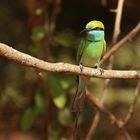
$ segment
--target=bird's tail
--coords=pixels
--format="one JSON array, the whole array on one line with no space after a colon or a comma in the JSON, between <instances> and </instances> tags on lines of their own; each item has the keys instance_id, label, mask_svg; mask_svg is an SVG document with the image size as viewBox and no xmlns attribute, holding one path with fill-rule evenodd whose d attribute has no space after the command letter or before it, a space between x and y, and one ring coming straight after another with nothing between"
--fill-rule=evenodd
<instances>
[{"instance_id":1,"label":"bird's tail","mask_svg":"<svg viewBox=\"0 0 140 140\"><path fill-rule=\"evenodd\" d=\"M77 90L75 95L74 96L71 107L71 111L74 112L81 112L83 110L84 106L84 101L86 92L86 88L87 82L88 82L87 77L82 76L78 76L77 79Z\"/></svg>"}]
</instances>

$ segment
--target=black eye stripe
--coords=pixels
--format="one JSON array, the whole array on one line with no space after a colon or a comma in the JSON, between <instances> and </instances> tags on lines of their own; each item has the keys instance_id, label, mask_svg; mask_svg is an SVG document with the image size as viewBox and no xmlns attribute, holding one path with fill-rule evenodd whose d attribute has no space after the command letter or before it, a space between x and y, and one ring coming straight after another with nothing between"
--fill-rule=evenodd
<instances>
[{"instance_id":1,"label":"black eye stripe","mask_svg":"<svg viewBox=\"0 0 140 140\"><path fill-rule=\"evenodd\" d=\"M102 31L105 29L98 27L95 28L90 30Z\"/></svg>"}]
</instances>

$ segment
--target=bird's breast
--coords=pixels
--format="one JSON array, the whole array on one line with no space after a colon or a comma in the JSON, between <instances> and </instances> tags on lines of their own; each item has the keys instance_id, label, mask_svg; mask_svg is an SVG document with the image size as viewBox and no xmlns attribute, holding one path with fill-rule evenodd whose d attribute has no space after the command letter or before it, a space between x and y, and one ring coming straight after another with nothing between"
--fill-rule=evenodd
<instances>
[{"instance_id":1,"label":"bird's breast","mask_svg":"<svg viewBox=\"0 0 140 140\"><path fill-rule=\"evenodd\" d=\"M90 67L92 67L99 61L100 61L102 55L103 49L103 41L98 41L100 42L91 42L87 43L87 46L86 44L85 49L82 56L81 61L82 65Z\"/></svg>"}]
</instances>

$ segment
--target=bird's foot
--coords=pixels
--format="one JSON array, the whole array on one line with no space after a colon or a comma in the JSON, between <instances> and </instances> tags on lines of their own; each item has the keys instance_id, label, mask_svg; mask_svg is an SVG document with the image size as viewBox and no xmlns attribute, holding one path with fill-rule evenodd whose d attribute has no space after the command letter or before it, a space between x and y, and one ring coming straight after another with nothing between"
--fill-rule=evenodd
<instances>
[{"instance_id":1,"label":"bird's foot","mask_svg":"<svg viewBox=\"0 0 140 140\"><path fill-rule=\"evenodd\" d=\"M101 75L105 72L104 71L102 68L98 67L97 69L100 71Z\"/></svg>"},{"instance_id":2,"label":"bird's foot","mask_svg":"<svg viewBox=\"0 0 140 140\"><path fill-rule=\"evenodd\" d=\"M82 73L83 69L83 65L81 64L79 66Z\"/></svg>"},{"instance_id":3,"label":"bird's foot","mask_svg":"<svg viewBox=\"0 0 140 140\"><path fill-rule=\"evenodd\" d=\"M101 67L100 69L99 63L97 63L92 67L98 69L100 71L101 75L105 72L104 71Z\"/></svg>"}]
</instances>

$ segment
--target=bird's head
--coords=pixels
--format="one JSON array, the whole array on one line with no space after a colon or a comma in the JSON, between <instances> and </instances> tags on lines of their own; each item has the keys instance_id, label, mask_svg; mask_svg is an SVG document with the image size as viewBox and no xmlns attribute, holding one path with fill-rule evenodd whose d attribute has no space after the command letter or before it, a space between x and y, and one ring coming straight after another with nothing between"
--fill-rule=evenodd
<instances>
[{"instance_id":1,"label":"bird's head","mask_svg":"<svg viewBox=\"0 0 140 140\"><path fill-rule=\"evenodd\" d=\"M98 41L98 38L102 38L100 37L104 36L104 28L105 30L103 23L101 21L93 20L94 21L90 21L90 22L86 24L85 29L83 29L80 33L80 34L85 33L87 33L90 37L94 36L95 39L96 37Z\"/></svg>"},{"instance_id":2,"label":"bird's head","mask_svg":"<svg viewBox=\"0 0 140 140\"><path fill-rule=\"evenodd\" d=\"M89 21L91 22L87 23L85 29L83 29L80 33L92 31L104 31L105 28L104 27L103 23L101 21L93 20L94 21Z\"/></svg>"}]
</instances>

